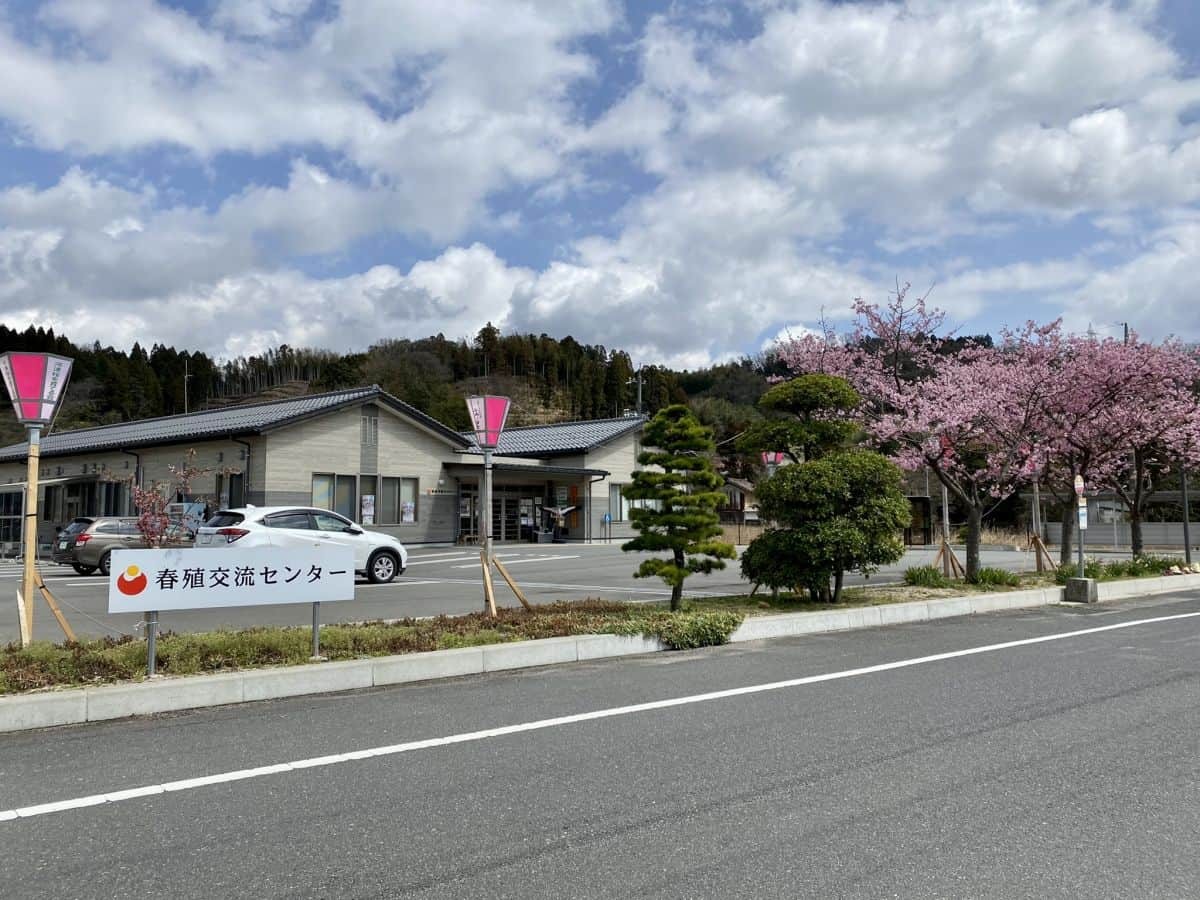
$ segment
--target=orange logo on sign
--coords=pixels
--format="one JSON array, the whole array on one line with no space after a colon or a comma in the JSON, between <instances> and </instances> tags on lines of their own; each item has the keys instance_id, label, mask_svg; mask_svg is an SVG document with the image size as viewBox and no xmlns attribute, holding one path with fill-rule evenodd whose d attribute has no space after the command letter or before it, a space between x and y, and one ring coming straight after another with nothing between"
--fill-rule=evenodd
<instances>
[{"instance_id":1,"label":"orange logo on sign","mask_svg":"<svg viewBox=\"0 0 1200 900\"><path fill-rule=\"evenodd\" d=\"M139 594L147 587L148 581L147 576L135 565L131 565L117 578L116 587L121 593L131 596Z\"/></svg>"}]
</instances>

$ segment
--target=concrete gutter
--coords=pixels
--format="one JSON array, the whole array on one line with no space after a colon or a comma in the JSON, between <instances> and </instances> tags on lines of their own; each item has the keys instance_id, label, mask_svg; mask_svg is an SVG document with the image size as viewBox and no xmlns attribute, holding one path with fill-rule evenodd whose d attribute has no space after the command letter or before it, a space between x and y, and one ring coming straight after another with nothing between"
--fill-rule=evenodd
<instances>
[{"instance_id":1,"label":"concrete gutter","mask_svg":"<svg viewBox=\"0 0 1200 900\"><path fill-rule=\"evenodd\" d=\"M0 732L11 732L255 701L354 690L507 670L655 652L666 649L659 640L642 636L582 635L412 654L192 676L164 677L151 681L38 692L0 698ZM729 638L738 642L865 628L1062 603L1064 588L1037 589L812 612L750 617ZM1101 602L1199 588L1200 574L1100 583L1098 589Z\"/></svg>"}]
</instances>

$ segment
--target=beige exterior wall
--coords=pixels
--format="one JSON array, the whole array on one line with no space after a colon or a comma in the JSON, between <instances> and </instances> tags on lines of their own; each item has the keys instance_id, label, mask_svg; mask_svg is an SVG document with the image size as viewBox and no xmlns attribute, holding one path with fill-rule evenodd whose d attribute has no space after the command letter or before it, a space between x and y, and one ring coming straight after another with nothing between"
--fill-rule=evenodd
<instances>
[{"instance_id":1,"label":"beige exterior wall","mask_svg":"<svg viewBox=\"0 0 1200 900\"><path fill-rule=\"evenodd\" d=\"M217 505L217 472L244 473L246 502L258 505L307 505L312 503L313 474L347 475L356 477L355 520L361 520L360 498L364 490L363 476L417 479L416 521L412 523L381 523L380 483L372 481L376 495L376 521L369 528L390 533L409 543L454 541L459 523L459 482L444 466L465 461L480 463L479 456L462 455L455 446L382 404L377 404L379 442L373 452L364 452L362 444L362 406L343 409L286 426L259 437L245 439L246 444L226 439L138 449L144 485L174 481L168 466L184 464L188 449L196 450L194 465L210 471L194 480L191 492ZM601 539L603 515L609 511L609 484L629 484L640 448L640 429L585 454L541 460L515 459L510 462L531 466L530 474L497 472L496 485L543 486L542 497L554 499L554 484L569 485L582 508L571 519L570 540ZM117 450L43 459L41 479L132 480L139 460ZM538 472L538 464L609 470L610 477L590 485L588 476L566 478ZM25 481L25 463L0 463L0 488ZM41 542L52 539L54 522L42 522ZM630 533L617 521L612 531L615 538ZM464 481L473 491L475 479L466 474Z\"/></svg>"},{"instance_id":2,"label":"beige exterior wall","mask_svg":"<svg viewBox=\"0 0 1200 900\"><path fill-rule=\"evenodd\" d=\"M589 468L606 470L611 474L605 479L591 485L590 522L590 533L593 539L604 537L603 516L609 512L613 518L611 531L614 538L631 536L633 532L627 523L617 519L617 509L610 509L610 485L625 485L631 483L633 472L638 469L637 456L641 449L641 428L592 450L584 458L581 464Z\"/></svg>"},{"instance_id":3,"label":"beige exterior wall","mask_svg":"<svg viewBox=\"0 0 1200 900\"><path fill-rule=\"evenodd\" d=\"M265 470L267 491L264 506L307 504L311 502L313 473L358 475L360 462L360 409L355 407L341 410L291 425L265 435Z\"/></svg>"},{"instance_id":4,"label":"beige exterior wall","mask_svg":"<svg viewBox=\"0 0 1200 900\"><path fill-rule=\"evenodd\" d=\"M102 481L133 481L140 458L142 485L148 487L157 481L165 492L175 481L169 466L182 467L187 461L188 449L196 450L192 466L210 470L192 480L191 493L212 503L217 504L216 485L217 474L221 472L248 474L247 495L262 488L262 438L253 438L246 441L250 446L250 461L244 458L245 446L228 439L137 449L137 457L118 451L43 457L39 469L39 480L43 482L64 479ZM4 485L23 483L26 475L26 463L0 463L0 490ZM39 515L39 542L49 541L54 535L54 526L65 522L46 521ZM40 508L44 509L45 487L44 483L40 491Z\"/></svg>"},{"instance_id":5,"label":"beige exterior wall","mask_svg":"<svg viewBox=\"0 0 1200 900\"><path fill-rule=\"evenodd\" d=\"M458 502L455 480L446 474L442 464L458 459L458 452L443 439L433 435L385 407L380 407L379 419L378 475L383 478L417 478L417 499L416 522L397 525L379 525L371 527L393 534L406 543L452 541L456 534Z\"/></svg>"},{"instance_id":6,"label":"beige exterior wall","mask_svg":"<svg viewBox=\"0 0 1200 900\"><path fill-rule=\"evenodd\" d=\"M355 475L358 495L363 493L363 475L418 479L416 523L392 524L372 523L370 529L394 534L405 542L453 541L457 498L453 495L454 479L446 479L442 463L457 456L445 440L435 436L383 405L378 405L378 472L362 472L362 406L346 409L282 428L266 435L266 505L306 505L312 502L312 479L315 474ZM361 509L356 497L354 520L361 520Z\"/></svg>"}]
</instances>

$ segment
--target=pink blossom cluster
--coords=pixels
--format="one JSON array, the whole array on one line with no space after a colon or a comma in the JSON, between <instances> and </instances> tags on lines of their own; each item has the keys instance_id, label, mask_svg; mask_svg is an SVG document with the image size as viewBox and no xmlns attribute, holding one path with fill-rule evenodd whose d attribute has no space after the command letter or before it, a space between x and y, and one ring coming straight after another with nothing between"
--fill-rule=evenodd
<instances>
[{"instance_id":1,"label":"pink blossom cluster","mask_svg":"<svg viewBox=\"0 0 1200 900\"><path fill-rule=\"evenodd\" d=\"M1034 479L1064 499L1070 496L1075 475L1082 475L1090 490L1114 491L1128 503L1140 503L1148 472L1179 462L1200 463L1200 417L1194 389L1200 382L1200 365L1194 352L1173 341L1156 344L1133 338L1128 341L1064 334L1060 321L1003 332L993 347L967 341L953 346L940 333L945 317L902 288L884 306L855 302L856 328L847 340L837 341L829 332L787 340L776 351L793 375L815 372L845 376L864 398L860 421L875 444L908 470L927 466L966 507L982 510Z\"/></svg>"}]
</instances>

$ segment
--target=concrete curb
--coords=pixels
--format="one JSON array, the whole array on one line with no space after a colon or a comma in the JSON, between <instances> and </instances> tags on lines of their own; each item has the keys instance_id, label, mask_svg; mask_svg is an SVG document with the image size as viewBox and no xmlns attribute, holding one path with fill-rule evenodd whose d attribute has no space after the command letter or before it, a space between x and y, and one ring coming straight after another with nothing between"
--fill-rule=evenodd
<instances>
[{"instance_id":1,"label":"concrete curb","mask_svg":"<svg viewBox=\"0 0 1200 900\"><path fill-rule=\"evenodd\" d=\"M111 685L0 697L0 733L271 699L345 691L547 665L656 652L666 649L660 641L646 636L585 635L356 660L195 676L167 677L151 682ZM746 619L730 638L731 643L857 629L1061 603L1063 588L1047 588L815 612L763 616ZM1101 602L1200 587L1200 574L1103 583L1098 586Z\"/></svg>"}]
</instances>

